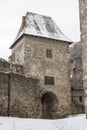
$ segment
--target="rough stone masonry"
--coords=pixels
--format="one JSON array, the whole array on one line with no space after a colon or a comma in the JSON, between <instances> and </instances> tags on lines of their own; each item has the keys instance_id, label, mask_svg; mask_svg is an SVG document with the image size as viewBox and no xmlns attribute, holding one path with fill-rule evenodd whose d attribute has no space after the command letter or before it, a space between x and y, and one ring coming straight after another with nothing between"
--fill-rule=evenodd
<instances>
[{"instance_id":1,"label":"rough stone masonry","mask_svg":"<svg viewBox=\"0 0 87 130\"><path fill-rule=\"evenodd\" d=\"M85 94L85 111L87 116L87 0L79 0L80 13L80 17L81 29L81 37L82 49L82 53L83 67L83 79Z\"/></svg>"}]
</instances>

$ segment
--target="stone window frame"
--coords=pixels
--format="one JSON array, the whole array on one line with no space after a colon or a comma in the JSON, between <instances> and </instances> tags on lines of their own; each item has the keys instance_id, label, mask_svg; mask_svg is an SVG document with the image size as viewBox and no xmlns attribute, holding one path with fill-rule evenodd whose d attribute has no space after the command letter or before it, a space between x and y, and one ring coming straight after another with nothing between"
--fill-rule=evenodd
<instances>
[{"instance_id":1,"label":"stone window frame","mask_svg":"<svg viewBox=\"0 0 87 130\"><path fill-rule=\"evenodd\" d=\"M55 49L53 47L49 47L49 45L47 48L47 45L44 49L44 51L45 59L51 61L55 60ZM51 50L52 55L51 53L52 56L51 57L47 57L46 52L47 54L46 50Z\"/></svg>"},{"instance_id":2,"label":"stone window frame","mask_svg":"<svg viewBox=\"0 0 87 130\"><path fill-rule=\"evenodd\" d=\"M48 58L52 58L53 57L53 53L52 49L48 48L46 50L46 57Z\"/></svg>"}]
</instances>

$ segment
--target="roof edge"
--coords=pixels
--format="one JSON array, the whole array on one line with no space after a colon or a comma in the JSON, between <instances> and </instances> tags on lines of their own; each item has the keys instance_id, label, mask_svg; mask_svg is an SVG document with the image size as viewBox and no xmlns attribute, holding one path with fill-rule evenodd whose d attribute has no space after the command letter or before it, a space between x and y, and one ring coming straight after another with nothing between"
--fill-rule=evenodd
<instances>
[{"instance_id":1,"label":"roof edge","mask_svg":"<svg viewBox=\"0 0 87 130\"><path fill-rule=\"evenodd\" d=\"M24 35L37 37L48 39L53 40L59 41L63 41L68 43L70 45L74 42L72 41L68 41L57 39L50 38L46 37L37 36L30 34L32 35L26 34L22 34L10 47L9 49L12 49L15 45Z\"/></svg>"}]
</instances>

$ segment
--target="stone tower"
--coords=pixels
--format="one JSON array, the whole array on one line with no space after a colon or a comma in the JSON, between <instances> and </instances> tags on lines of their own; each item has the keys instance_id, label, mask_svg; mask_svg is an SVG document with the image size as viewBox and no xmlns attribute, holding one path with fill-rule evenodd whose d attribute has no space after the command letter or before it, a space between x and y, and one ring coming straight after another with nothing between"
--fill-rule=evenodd
<instances>
[{"instance_id":1,"label":"stone tower","mask_svg":"<svg viewBox=\"0 0 87 130\"><path fill-rule=\"evenodd\" d=\"M26 16L22 16L22 23L17 36L15 40L13 45L10 47L12 50L12 56L10 57L10 61L11 63L15 63L23 65L24 69L24 75L30 77L34 78L38 78L40 82L40 92L39 94L41 99L37 101L40 103L39 104L39 108L37 108L41 111L43 119L44 118L54 118L63 117L71 113L71 90L69 82L69 74L68 70L69 56L69 44L71 44L71 42L61 31L57 26L53 20L49 17L33 13L31 13L27 12Z\"/></svg>"},{"instance_id":2,"label":"stone tower","mask_svg":"<svg viewBox=\"0 0 87 130\"><path fill-rule=\"evenodd\" d=\"M82 50L82 58L83 62L82 60L83 64L83 79L85 94L85 111L87 116L87 0L79 0L80 14L80 21L81 25L80 23L81 27L80 25L81 29L81 36Z\"/></svg>"}]
</instances>

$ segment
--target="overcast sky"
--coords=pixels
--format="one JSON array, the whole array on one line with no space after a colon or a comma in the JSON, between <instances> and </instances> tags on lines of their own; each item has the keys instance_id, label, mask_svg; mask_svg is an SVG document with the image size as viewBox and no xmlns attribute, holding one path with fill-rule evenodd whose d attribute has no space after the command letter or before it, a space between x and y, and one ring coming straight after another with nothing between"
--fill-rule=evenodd
<instances>
[{"instance_id":1,"label":"overcast sky","mask_svg":"<svg viewBox=\"0 0 87 130\"><path fill-rule=\"evenodd\" d=\"M78 0L0 0L0 57L7 59L11 53L9 49L10 46L13 42L15 38L19 28L21 24L21 17L27 13L25 12L30 12L37 13L45 15L52 17L52 18L60 28L65 35L69 37L72 41L76 41L75 42L80 40L79 17L79 13Z\"/></svg>"}]
</instances>

